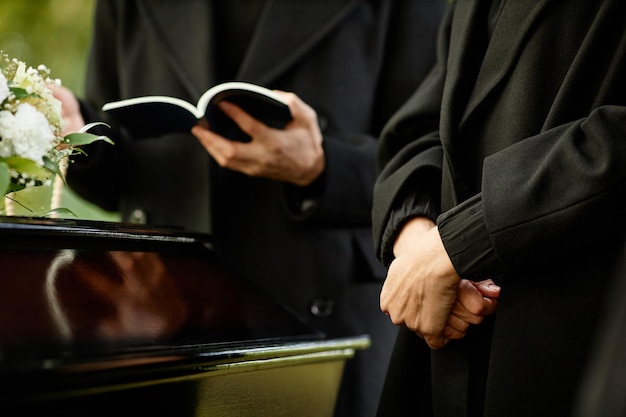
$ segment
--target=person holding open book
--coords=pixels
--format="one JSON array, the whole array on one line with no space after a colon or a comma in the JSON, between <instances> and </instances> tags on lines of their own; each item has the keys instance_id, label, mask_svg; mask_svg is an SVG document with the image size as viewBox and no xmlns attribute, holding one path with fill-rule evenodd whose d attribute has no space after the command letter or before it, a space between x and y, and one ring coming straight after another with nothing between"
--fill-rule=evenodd
<instances>
[{"instance_id":1,"label":"person holding open book","mask_svg":"<svg viewBox=\"0 0 626 417\"><path fill-rule=\"evenodd\" d=\"M266 0L192 1L98 0L84 96L79 105L85 120L103 120L98 110L106 103L149 95L176 97L195 104L206 89L226 81L244 81L273 90L287 103L293 120L283 129L267 127L232 105L222 105L221 110L237 121L252 138L250 142L232 141L199 124L192 132L138 137L109 117L113 130L106 133L116 141L116 146L85 148L90 157L74 162L68 172L69 185L80 195L106 209L121 212L122 221L174 226L213 234L216 248L242 273L330 338L369 333L373 345L348 361L337 405L337 416L373 417L397 329L377 307L385 270L374 255L371 226L372 190L375 178L375 157L378 135L385 122L426 75L434 63L436 31L446 2L442 0L340 0L316 1Z\"/></svg>"}]
</instances>

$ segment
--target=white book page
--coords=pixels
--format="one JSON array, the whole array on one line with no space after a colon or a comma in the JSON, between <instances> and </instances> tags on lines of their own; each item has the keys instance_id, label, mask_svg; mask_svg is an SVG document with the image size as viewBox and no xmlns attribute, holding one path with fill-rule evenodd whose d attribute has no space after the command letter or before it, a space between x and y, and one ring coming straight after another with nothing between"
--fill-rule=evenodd
<instances>
[{"instance_id":1,"label":"white book page","mask_svg":"<svg viewBox=\"0 0 626 417\"><path fill-rule=\"evenodd\" d=\"M205 110L212 98L221 92L229 90L242 90L255 92L272 98L279 102L286 104L282 97L280 95L269 89L261 86L244 82L238 82L234 81L220 84L213 87L208 90L202 95L198 101L197 108ZM200 112L202 116L205 112Z\"/></svg>"},{"instance_id":2,"label":"white book page","mask_svg":"<svg viewBox=\"0 0 626 417\"><path fill-rule=\"evenodd\" d=\"M183 108L187 110L197 118L199 119L204 116L204 112L199 110L190 103L184 100L178 98L165 96L145 96L143 97L139 97L127 99L115 102L108 103L103 106L101 110L105 111L139 104L156 103L165 103L175 105Z\"/></svg>"}]
</instances>

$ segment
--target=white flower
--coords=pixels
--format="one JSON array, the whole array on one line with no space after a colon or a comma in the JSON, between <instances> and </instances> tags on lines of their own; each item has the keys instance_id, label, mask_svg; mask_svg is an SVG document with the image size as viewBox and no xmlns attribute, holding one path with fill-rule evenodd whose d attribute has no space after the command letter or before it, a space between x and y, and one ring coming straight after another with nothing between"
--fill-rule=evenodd
<instances>
[{"instance_id":1,"label":"white flower","mask_svg":"<svg viewBox=\"0 0 626 417\"><path fill-rule=\"evenodd\" d=\"M0 72L0 103L4 102L9 96L10 92L8 85L8 82L6 78L2 72Z\"/></svg>"},{"instance_id":2,"label":"white flower","mask_svg":"<svg viewBox=\"0 0 626 417\"><path fill-rule=\"evenodd\" d=\"M61 114L61 102L54 97L51 90L46 85L61 82L50 79L46 75L49 71L45 65L40 65L38 69L28 66L23 62L19 61L16 72L12 80L14 86L24 89L28 93L40 97L42 101L37 105L37 109L42 112L49 121L49 123L55 127L60 131L62 129L63 121Z\"/></svg>"},{"instance_id":3,"label":"white flower","mask_svg":"<svg viewBox=\"0 0 626 417\"><path fill-rule=\"evenodd\" d=\"M61 85L60 79L51 79L49 70L44 64L34 68L0 51L0 189L5 194L10 191L18 191L24 188L50 183L52 174L57 172L60 160L81 153L73 146L74 142L81 143L103 140L112 143L108 138L84 133L77 137L73 135L62 137L62 123L61 102L54 97L49 85ZM62 149L57 148L62 143L68 145ZM44 167L44 156L48 162Z\"/></svg>"},{"instance_id":4,"label":"white flower","mask_svg":"<svg viewBox=\"0 0 626 417\"><path fill-rule=\"evenodd\" d=\"M23 62L19 62L15 75L13 78L13 82L14 82L16 86L26 89L33 84L32 79L28 76L26 64Z\"/></svg>"},{"instance_id":5,"label":"white flower","mask_svg":"<svg viewBox=\"0 0 626 417\"><path fill-rule=\"evenodd\" d=\"M47 154L53 149L56 137L51 129L47 119L42 113L38 112L36 108L27 103L19 104L18 109L14 115L7 111L0 111L0 135L2 139L0 142L0 157L9 157L14 155L34 161L41 166L43 165L43 156Z\"/></svg>"}]
</instances>

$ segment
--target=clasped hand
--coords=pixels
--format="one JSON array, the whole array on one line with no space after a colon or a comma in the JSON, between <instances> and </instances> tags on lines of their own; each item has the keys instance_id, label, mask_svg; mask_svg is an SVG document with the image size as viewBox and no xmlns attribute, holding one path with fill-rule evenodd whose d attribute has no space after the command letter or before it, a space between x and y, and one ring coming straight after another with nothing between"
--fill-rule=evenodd
<instances>
[{"instance_id":1,"label":"clasped hand","mask_svg":"<svg viewBox=\"0 0 626 417\"><path fill-rule=\"evenodd\" d=\"M471 324L478 324L488 315L492 314L496 311L500 288L490 280L475 282L461 279L456 272L443 245L438 230L432 221L423 217L419 217L409 221L403 228L394 245L395 260L390 265L387 277L382 289L380 299L381 310L389 315L394 324L403 325L425 339L426 343L433 349L442 348L449 340L462 338Z\"/></svg>"},{"instance_id":2,"label":"clasped hand","mask_svg":"<svg viewBox=\"0 0 626 417\"><path fill-rule=\"evenodd\" d=\"M302 186L310 185L325 169L325 160L322 145L322 135L317 120L317 113L293 93L275 91L285 99L291 111L293 119L284 129L274 129L255 119L234 104L225 102L219 104L220 109L236 123L240 128L253 139L246 143L229 140L213 132L201 124L197 125L192 129L192 133L212 156L220 166L243 173L250 176L261 177Z\"/></svg>"}]
</instances>

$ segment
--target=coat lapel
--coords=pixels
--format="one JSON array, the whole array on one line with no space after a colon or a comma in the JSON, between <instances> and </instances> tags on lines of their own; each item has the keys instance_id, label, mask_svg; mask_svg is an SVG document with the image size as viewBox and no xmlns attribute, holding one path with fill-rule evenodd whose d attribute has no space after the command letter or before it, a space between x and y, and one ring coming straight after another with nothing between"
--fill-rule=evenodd
<instances>
[{"instance_id":1,"label":"coat lapel","mask_svg":"<svg viewBox=\"0 0 626 417\"><path fill-rule=\"evenodd\" d=\"M238 79L265 85L269 84L295 63L341 22L344 18L360 0L311 1L268 0L237 76ZM186 19L178 19L182 5L175 2L159 0L136 0L146 29L151 36L155 36L163 46L164 58L178 76L182 84L192 97L197 97L216 80L211 58L214 54L211 40L213 36L207 23L212 17L211 1L203 0L187 0L183 6L193 9L185 14ZM202 41L185 42L191 36ZM189 57L194 57L193 66L189 62Z\"/></svg>"},{"instance_id":2,"label":"coat lapel","mask_svg":"<svg viewBox=\"0 0 626 417\"><path fill-rule=\"evenodd\" d=\"M312 1L276 0L269 0L260 19L251 43L238 73L238 78L265 85L269 84L301 58L327 34L339 24L358 2L358 0Z\"/></svg>"},{"instance_id":3,"label":"coat lapel","mask_svg":"<svg viewBox=\"0 0 626 417\"><path fill-rule=\"evenodd\" d=\"M487 21L483 18L490 5L490 0L455 0L449 44L446 83L443 93L440 132L441 141L448 159L444 167L447 172L444 176L452 178L456 176L450 161L463 156L457 154L454 144L457 136L472 114L513 68L528 35L541 12L549 0L508 0L504 5L488 46L481 24L487 25ZM456 201L456 194L454 183L450 182L450 191L442 197L446 207Z\"/></svg>"},{"instance_id":4,"label":"coat lapel","mask_svg":"<svg viewBox=\"0 0 626 417\"><path fill-rule=\"evenodd\" d=\"M479 72L460 124L461 129L463 124L489 94L505 77L513 67L523 48L527 37L539 15L549 0L509 0L504 5L485 54Z\"/></svg>"},{"instance_id":5,"label":"coat lapel","mask_svg":"<svg viewBox=\"0 0 626 417\"><path fill-rule=\"evenodd\" d=\"M161 46L165 63L171 66L178 79L190 96L197 98L211 85L215 77L211 58L213 54L209 25L207 23L212 19L210 2L206 0L187 0L183 3L159 0L136 0L140 15L139 24L143 25L148 35L157 38ZM192 9L183 14L179 13L181 7ZM194 41L188 41L189 37L194 37ZM190 62L190 57L194 58Z\"/></svg>"},{"instance_id":6,"label":"coat lapel","mask_svg":"<svg viewBox=\"0 0 626 417\"><path fill-rule=\"evenodd\" d=\"M452 137L453 131L460 121L468 97L471 92L468 88L472 86L481 61L481 46L478 32L474 24L480 12L481 0L470 1L464 0L455 2L452 27L450 34L448 57L449 55L447 80L442 97L442 107L447 110L442 113L442 130L441 135L444 140Z\"/></svg>"}]
</instances>

